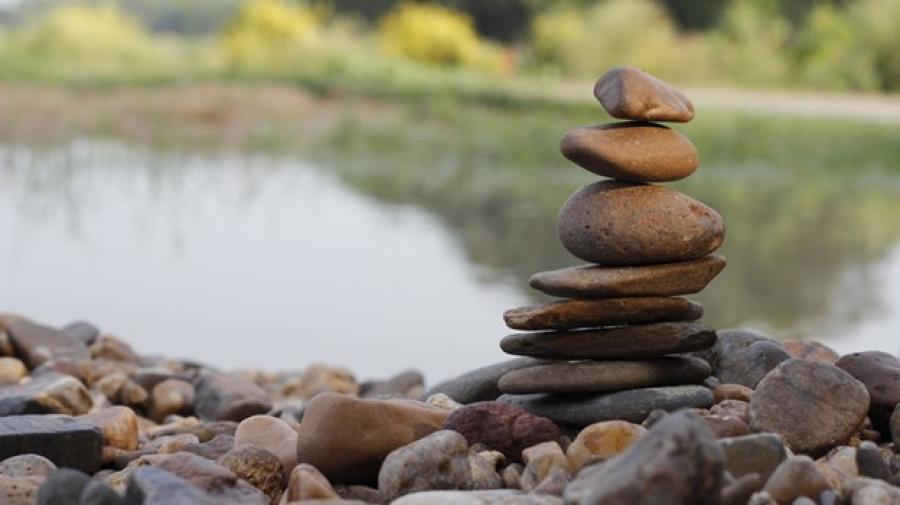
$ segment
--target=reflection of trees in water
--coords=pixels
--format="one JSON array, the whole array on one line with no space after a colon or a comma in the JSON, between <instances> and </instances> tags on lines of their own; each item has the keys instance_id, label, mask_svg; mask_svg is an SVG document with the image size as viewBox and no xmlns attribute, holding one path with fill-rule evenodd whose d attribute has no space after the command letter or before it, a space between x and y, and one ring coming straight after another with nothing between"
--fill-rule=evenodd
<instances>
[{"instance_id":1,"label":"reflection of trees in water","mask_svg":"<svg viewBox=\"0 0 900 505\"><path fill-rule=\"evenodd\" d=\"M709 323L723 327L749 324L789 335L832 334L878 311L879 301L872 278L873 270L900 238L900 195L895 188L832 178L806 182L795 176L757 184L744 178L730 179L713 169L675 185L681 190L714 207L727 219L727 238L721 252L729 258L729 266L698 299L704 303ZM558 175L549 169L544 173L522 172L522 177L532 177L531 193L542 200L542 204L532 206L523 193L510 198L502 189L493 194L477 194L466 200L453 190L429 191L421 186L396 181L392 170L360 170L355 162L337 162L333 165L354 188L389 202L416 202L441 217L453 232L473 263L487 268L495 281L516 284L537 301L547 298L527 288L527 278L535 272L580 263L557 242L555 210L544 203L555 200L559 207L578 185L590 179L570 180L565 185L546 183ZM480 186L469 180L469 187Z\"/></svg>"}]
</instances>

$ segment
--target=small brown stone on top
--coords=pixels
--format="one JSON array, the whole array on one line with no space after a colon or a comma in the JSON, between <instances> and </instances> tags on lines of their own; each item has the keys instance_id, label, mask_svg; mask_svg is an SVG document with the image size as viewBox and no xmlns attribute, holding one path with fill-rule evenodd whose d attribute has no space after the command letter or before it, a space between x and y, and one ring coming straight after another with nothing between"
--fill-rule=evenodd
<instances>
[{"instance_id":1,"label":"small brown stone on top","mask_svg":"<svg viewBox=\"0 0 900 505\"><path fill-rule=\"evenodd\" d=\"M631 66L620 66L612 69L599 78L594 88L594 94L605 110L614 117L622 119L658 121L689 122L694 116L693 104L685 95L670 85L642 70Z\"/></svg>"},{"instance_id":2,"label":"small brown stone on top","mask_svg":"<svg viewBox=\"0 0 900 505\"><path fill-rule=\"evenodd\" d=\"M593 265L588 265L538 273L532 276L529 282L531 287L550 295L556 296L580 298L601 298L680 295L699 292L724 269L726 262L725 257L718 254L712 254L701 258L689 261L650 265L613 267Z\"/></svg>"},{"instance_id":3,"label":"small brown stone on top","mask_svg":"<svg viewBox=\"0 0 900 505\"><path fill-rule=\"evenodd\" d=\"M658 182L679 180L691 175L699 165L699 155L693 144L685 137L676 131L660 124L640 122L624 122L577 128L568 132L563 138L560 146L562 155L590 172L616 179L637 182Z\"/></svg>"},{"instance_id":4,"label":"small brown stone on top","mask_svg":"<svg viewBox=\"0 0 900 505\"><path fill-rule=\"evenodd\" d=\"M669 297L637 297L635 298L619 298L595 300L566 300L538 306L517 308L505 312L504 319L508 327L519 330L561 330L605 326L618 326L626 324L641 324L672 321L697 320L703 313L701 304L683 298Z\"/></svg>"}]
</instances>

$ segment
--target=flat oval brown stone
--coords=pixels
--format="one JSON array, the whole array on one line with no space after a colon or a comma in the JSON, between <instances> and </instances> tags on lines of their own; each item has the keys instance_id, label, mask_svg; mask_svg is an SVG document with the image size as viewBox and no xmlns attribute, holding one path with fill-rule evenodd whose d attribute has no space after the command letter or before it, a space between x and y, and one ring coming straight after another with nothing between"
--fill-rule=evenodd
<instances>
[{"instance_id":1,"label":"flat oval brown stone","mask_svg":"<svg viewBox=\"0 0 900 505\"><path fill-rule=\"evenodd\" d=\"M698 358L683 356L670 356L651 360L562 363L554 363L521 369L510 372L501 377L498 385L501 392L511 394L546 393L590 393L609 392L637 388L698 383L710 375L711 371L710 366L704 361Z\"/></svg>"},{"instance_id":2,"label":"flat oval brown stone","mask_svg":"<svg viewBox=\"0 0 900 505\"><path fill-rule=\"evenodd\" d=\"M522 333L509 335L500 342L502 350L510 354L559 359L634 359L660 357L670 354L700 350L708 348L715 344L717 336L714 330L705 324L694 322L677 322L627 326L614 328L551 332Z\"/></svg>"},{"instance_id":3,"label":"flat oval brown stone","mask_svg":"<svg viewBox=\"0 0 900 505\"><path fill-rule=\"evenodd\" d=\"M558 229L561 242L572 254L588 262L610 265L636 265L674 262L695 259L711 253L720 247L724 239L725 227L723 219L715 210L688 196L665 187L611 180L605 180L585 186L571 196L560 211Z\"/></svg>"},{"instance_id":4,"label":"flat oval brown stone","mask_svg":"<svg viewBox=\"0 0 900 505\"><path fill-rule=\"evenodd\" d=\"M703 289L724 269L726 262L724 256L713 254L694 260L663 264L626 267L607 267L588 265L538 273L532 276L529 282L532 288L554 296L584 298L667 296L696 293Z\"/></svg>"},{"instance_id":5,"label":"flat oval brown stone","mask_svg":"<svg viewBox=\"0 0 900 505\"><path fill-rule=\"evenodd\" d=\"M694 145L685 137L676 131L659 124L639 122L625 122L596 126L582 127L570 131L562 138L560 150L565 157L589 171L597 174L622 180L638 182L655 182L679 180L692 174L699 165L699 155Z\"/></svg>"},{"instance_id":6,"label":"flat oval brown stone","mask_svg":"<svg viewBox=\"0 0 900 505\"><path fill-rule=\"evenodd\" d=\"M693 320L699 319L703 313L701 304L682 298L658 297L639 297L637 298L619 298L596 300L566 300L539 306L525 307L509 310L504 313L504 319L508 327L519 330L564 330L591 327Z\"/></svg>"},{"instance_id":7,"label":"flat oval brown stone","mask_svg":"<svg viewBox=\"0 0 900 505\"><path fill-rule=\"evenodd\" d=\"M694 116L694 107L690 100L682 93L670 85L642 70L629 66L621 66L611 69L599 78L594 88L594 95L604 108L611 116L622 119L658 121L689 122Z\"/></svg>"}]
</instances>

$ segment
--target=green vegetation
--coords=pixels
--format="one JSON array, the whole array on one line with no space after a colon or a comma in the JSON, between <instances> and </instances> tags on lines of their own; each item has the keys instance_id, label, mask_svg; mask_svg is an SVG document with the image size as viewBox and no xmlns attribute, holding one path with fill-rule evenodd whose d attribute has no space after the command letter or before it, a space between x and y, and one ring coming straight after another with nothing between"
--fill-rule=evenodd
<instances>
[{"instance_id":1,"label":"green vegetation","mask_svg":"<svg viewBox=\"0 0 900 505\"><path fill-rule=\"evenodd\" d=\"M6 17L6 28L0 32L0 78L9 81L34 81L89 84L176 82L218 79L280 80L325 89L340 83L354 91L390 92L399 96L414 88L436 95L461 83L486 95L496 94L498 75L530 82L588 80L611 66L628 62L680 83L750 87L874 91L900 90L900 0L854 0L806 2L773 2L769 0L718 0L705 10L690 2L648 0L536 1L525 0L416 2L329 0L193 0L186 2L139 0L60 2L52 0L30 0Z\"/></svg>"}]
</instances>

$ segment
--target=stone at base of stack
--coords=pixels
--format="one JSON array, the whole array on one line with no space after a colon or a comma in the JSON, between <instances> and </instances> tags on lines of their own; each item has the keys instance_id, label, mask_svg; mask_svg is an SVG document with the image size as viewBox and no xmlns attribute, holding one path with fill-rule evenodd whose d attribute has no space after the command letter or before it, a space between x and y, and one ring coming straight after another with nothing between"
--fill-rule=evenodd
<instances>
[{"instance_id":1,"label":"stone at base of stack","mask_svg":"<svg viewBox=\"0 0 900 505\"><path fill-rule=\"evenodd\" d=\"M683 94L665 83L635 68L617 67L599 79L594 93L609 114L629 122L579 128L565 135L560 148L566 157L591 172L614 179L595 182L573 193L560 212L559 231L561 242L572 254L592 264L537 274L531 278L531 286L548 294L568 298L551 304L509 310L503 317L510 328L529 332L507 335L500 344L504 352L549 360L533 366L512 370L501 377L497 388L504 394L498 401L514 404L564 425L576 427L613 419L641 422L655 409L706 408L714 403L713 393L701 383L712 373L708 362L682 354L707 349L716 344L716 331L699 321L704 313L700 304L678 296L700 292L725 266L725 258L714 253L724 239L724 221L716 211L678 191L649 183L677 180L691 175L700 163L694 144L671 128L650 122L656 120L686 122L693 118L693 106Z\"/></svg>"}]
</instances>

